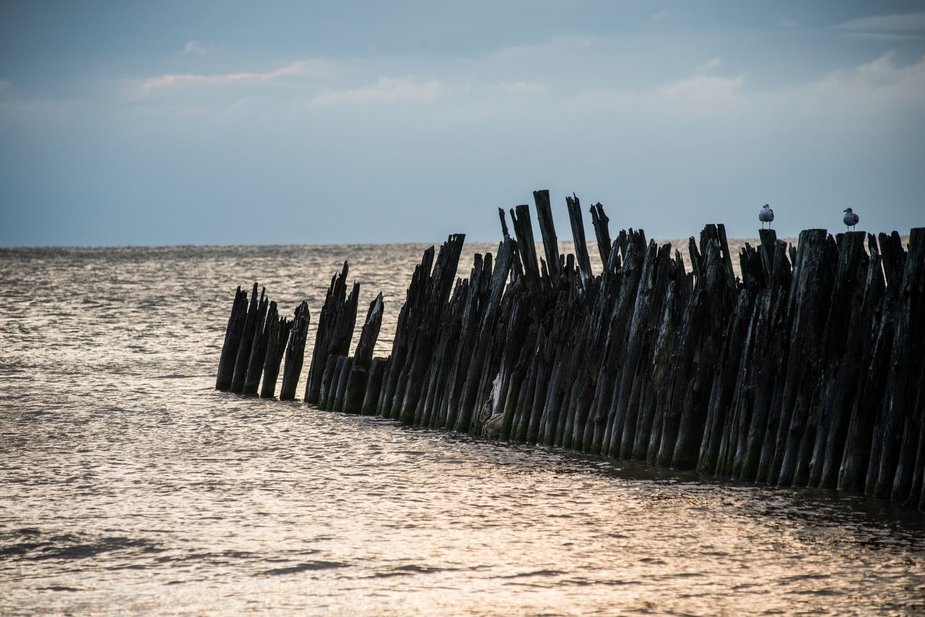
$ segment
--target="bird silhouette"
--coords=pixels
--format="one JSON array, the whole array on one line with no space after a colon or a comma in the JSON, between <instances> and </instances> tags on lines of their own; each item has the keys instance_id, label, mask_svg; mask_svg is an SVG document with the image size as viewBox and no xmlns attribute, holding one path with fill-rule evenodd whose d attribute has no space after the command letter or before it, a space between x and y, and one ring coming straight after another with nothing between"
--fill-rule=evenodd
<instances>
[{"instance_id":1,"label":"bird silhouette","mask_svg":"<svg viewBox=\"0 0 925 617\"><path fill-rule=\"evenodd\" d=\"M770 230L770 224L774 219L774 213L768 204L765 204L760 211L758 216L759 220L762 224L762 228L764 227L764 223L768 223L768 227Z\"/></svg>"},{"instance_id":2,"label":"bird silhouette","mask_svg":"<svg viewBox=\"0 0 925 617\"><path fill-rule=\"evenodd\" d=\"M844 211L843 223L849 228L854 228L859 221L859 215L853 212L852 208L848 207Z\"/></svg>"}]
</instances>

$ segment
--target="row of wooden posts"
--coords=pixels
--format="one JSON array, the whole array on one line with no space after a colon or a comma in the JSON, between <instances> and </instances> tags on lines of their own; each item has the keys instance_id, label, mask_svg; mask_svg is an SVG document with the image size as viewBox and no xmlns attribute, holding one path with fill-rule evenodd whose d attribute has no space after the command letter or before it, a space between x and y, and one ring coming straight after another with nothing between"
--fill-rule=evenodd
<instances>
[{"instance_id":1,"label":"row of wooden posts","mask_svg":"<svg viewBox=\"0 0 925 617\"><path fill-rule=\"evenodd\" d=\"M459 431L507 441L543 444L772 485L834 488L871 494L925 511L925 228L912 229L906 248L898 234L841 233L833 236L820 229L803 230L795 247L777 239L774 231L761 229L759 246L745 245L738 256L741 277L736 277L723 225L708 225L689 242L690 270L678 252L645 238L643 230L622 230L613 241L602 205L590 207L603 272L592 273L578 198L566 198L576 254L560 255L548 191L534 192L544 256L538 257L528 205L510 210L514 236L510 236L504 210L499 210L503 237L496 254L476 254L468 278L455 278L465 236L452 234L439 250L426 249L408 288L388 358L372 358L384 311L381 294L370 304L355 353L348 355L358 309L359 284L347 293L348 265L332 278L320 316L303 400L322 409L383 416L410 425ZM310 314L304 301L289 321L255 286L249 299L239 287L228 324L215 387L254 396L263 374L262 396L272 398L285 349L280 400L295 399Z\"/></svg>"}]
</instances>

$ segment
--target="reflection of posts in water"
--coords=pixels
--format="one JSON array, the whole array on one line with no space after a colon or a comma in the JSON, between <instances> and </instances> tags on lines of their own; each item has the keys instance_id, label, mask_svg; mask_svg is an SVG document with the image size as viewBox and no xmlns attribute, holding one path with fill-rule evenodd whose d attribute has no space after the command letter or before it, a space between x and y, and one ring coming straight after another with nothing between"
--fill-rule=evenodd
<instances>
[{"instance_id":1,"label":"reflection of posts in water","mask_svg":"<svg viewBox=\"0 0 925 617\"><path fill-rule=\"evenodd\" d=\"M538 259L528 205L510 210L514 237L509 236L504 210L500 211L503 237L496 254L476 255L468 278L454 278L465 237L453 234L439 250L426 249L412 277L387 359L372 357L384 310L381 293L370 305L354 355L348 353L356 320L359 284L347 296L347 264L332 279L320 317L306 387L306 400L324 409L381 416L414 426L455 430L502 440L559 446L597 455L639 460L743 481L861 491L925 510L925 247L925 228L913 229L906 249L897 233L875 236L853 231L832 236L824 230L804 230L795 246L777 239L774 230L761 229L758 247L746 243L739 253L737 277L723 225L708 225L688 243L689 271L678 250L647 240L642 230L622 230L612 242L607 217L600 203L590 209L603 271L594 275L583 236L584 225L577 196L566 200L573 234L580 239L574 255L560 255L547 191L536 191L543 257ZM265 396L272 396L282 347L287 350L281 398L293 398L308 326L308 305L299 305L287 347L288 323L256 298L256 284L249 303L239 287L228 323L216 383L217 390L233 389L238 363L245 355L244 392L254 394L262 365Z\"/></svg>"}]
</instances>

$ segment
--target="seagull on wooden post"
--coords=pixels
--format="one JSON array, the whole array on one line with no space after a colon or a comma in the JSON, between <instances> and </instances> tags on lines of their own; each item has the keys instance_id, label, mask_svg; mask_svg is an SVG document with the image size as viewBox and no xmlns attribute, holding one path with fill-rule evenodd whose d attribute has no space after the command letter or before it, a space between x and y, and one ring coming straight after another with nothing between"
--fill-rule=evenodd
<instances>
[{"instance_id":1,"label":"seagull on wooden post","mask_svg":"<svg viewBox=\"0 0 925 617\"><path fill-rule=\"evenodd\" d=\"M770 224L774 219L774 213L769 204L765 204L760 211L758 216L759 220L762 224L762 228L764 227L764 223L768 223L768 227L770 230Z\"/></svg>"},{"instance_id":2,"label":"seagull on wooden post","mask_svg":"<svg viewBox=\"0 0 925 617\"><path fill-rule=\"evenodd\" d=\"M852 208L849 207L844 210L843 222L849 229L855 227L859 220L859 215L853 212Z\"/></svg>"}]
</instances>

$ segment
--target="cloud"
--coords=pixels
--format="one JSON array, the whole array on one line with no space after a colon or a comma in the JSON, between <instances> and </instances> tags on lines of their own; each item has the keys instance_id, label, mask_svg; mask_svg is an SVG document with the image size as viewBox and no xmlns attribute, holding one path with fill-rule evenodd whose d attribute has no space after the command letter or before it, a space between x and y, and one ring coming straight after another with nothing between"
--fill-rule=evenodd
<instances>
[{"instance_id":1,"label":"cloud","mask_svg":"<svg viewBox=\"0 0 925 617\"><path fill-rule=\"evenodd\" d=\"M146 79L141 82L140 89L146 95L162 89L175 88L187 85L222 86L245 83L264 83L273 82L287 77L310 76L316 76L328 72L332 66L330 62L320 59L312 59L289 63L276 69L264 72L244 72L213 74L167 74Z\"/></svg>"},{"instance_id":2,"label":"cloud","mask_svg":"<svg viewBox=\"0 0 925 617\"><path fill-rule=\"evenodd\" d=\"M571 103L576 110L617 109L626 114L652 114L697 109L720 120L731 120L730 112L735 110L737 119L763 114L772 115L786 109L789 115L811 118L816 122L822 119L853 123L863 118L871 122L891 122L900 117L922 117L921 101L925 99L925 56L910 65L898 65L896 53L890 52L863 64L831 72L810 83L781 88L764 89L757 87L744 89L746 78L742 76L708 73L696 74L652 88L633 90L617 88L586 90L571 98Z\"/></svg>"},{"instance_id":3,"label":"cloud","mask_svg":"<svg viewBox=\"0 0 925 617\"><path fill-rule=\"evenodd\" d=\"M778 26L785 29L792 29L800 27L801 24L796 20L787 16L778 18Z\"/></svg>"},{"instance_id":4,"label":"cloud","mask_svg":"<svg viewBox=\"0 0 925 617\"><path fill-rule=\"evenodd\" d=\"M651 15L651 19L655 21L662 21L667 19L671 17L672 13L667 10L661 10Z\"/></svg>"},{"instance_id":5,"label":"cloud","mask_svg":"<svg viewBox=\"0 0 925 617\"><path fill-rule=\"evenodd\" d=\"M8 80L0 80L0 92L5 92L11 89L12 87L12 83Z\"/></svg>"},{"instance_id":6,"label":"cloud","mask_svg":"<svg viewBox=\"0 0 925 617\"><path fill-rule=\"evenodd\" d=\"M546 87L544 83L536 81L516 81L494 84L488 88L490 92L512 95L538 95L546 92Z\"/></svg>"},{"instance_id":7,"label":"cloud","mask_svg":"<svg viewBox=\"0 0 925 617\"><path fill-rule=\"evenodd\" d=\"M822 80L817 87L827 91L841 91L849 89L858 92L886 91L891 90L909 93L925 94L925 56L914 64L906 66L896 66L894 62L895 58L895 53L891 51L870 62L848 70L842 70L831 73Z\"/></svg>"},{"instance_id":8,"label":"cloud","mask_svg":"<svg viewBox=\"0 0 925 617\"><path fill-rule=\"evenodd\" d=\"M431 103L439 99L445 89L444 83L438 80L416 81L411 78L401 78L381 77L374 83L354 89L338 90L325 90L313 97L311 101L312 106L325 107L340 105L365 105L415 103Z\"/></svg>"},{"instance_id":9,"label":"cloud","mask_svg":"<svg viewBox=\"0 0 925 617\"><path fill-rule=\"evenodd\" d=\"M197 41L193 40L187 42L180 54L182 56L204 55L210 52L211 48L204 46Z\"/></svg>"},{"instance_id":10,"label":"cloud","mask_svg":"<svg viewBox=\"0 0 925 617\"><path fill-rule=\"evenodd\" d=\"M834 28L842 32L844 36L881 40L894 40L925 37L925 11L913 13L884 15L853 19L835 26Z\"/></svg>"},{"instance_id":11,"label":"cloud","mask_svg":"<svg viewBox=\"0 0 925 617\"><path fill-rule=\"evenodd\" d=\"M533 60L541 56L558 56L565 54L586 53L601 41L600 37L584 36L555 36L547 41L535 44L516 45L503 48L494 53L492 57L504 60L519 59Z\"/></svg>"},{"instance_id":12,"label":"cloud","mask_svg":"<svg viewBox=\"0 0 925 617\"><path fill-rule=\"evenodd\" d=\"M660 91L662 95L670 99L679 99L687 101L714 102L730 99L736 95L744 82L744 77L728 77L709 75L701 75L668 84L662 87Z\"/></svg>"},{"instance_id":13,"label":"cloud","mask_svg":"<svg viewBox=\"0 0 925 617\"><path fill-rule=\"evenodd\" d=\"M706 61L697 67L697 72L707 72L712 71L718 69L722 66L722 62L721 58L716 57Z\"/></svg>"}]
</instances>

